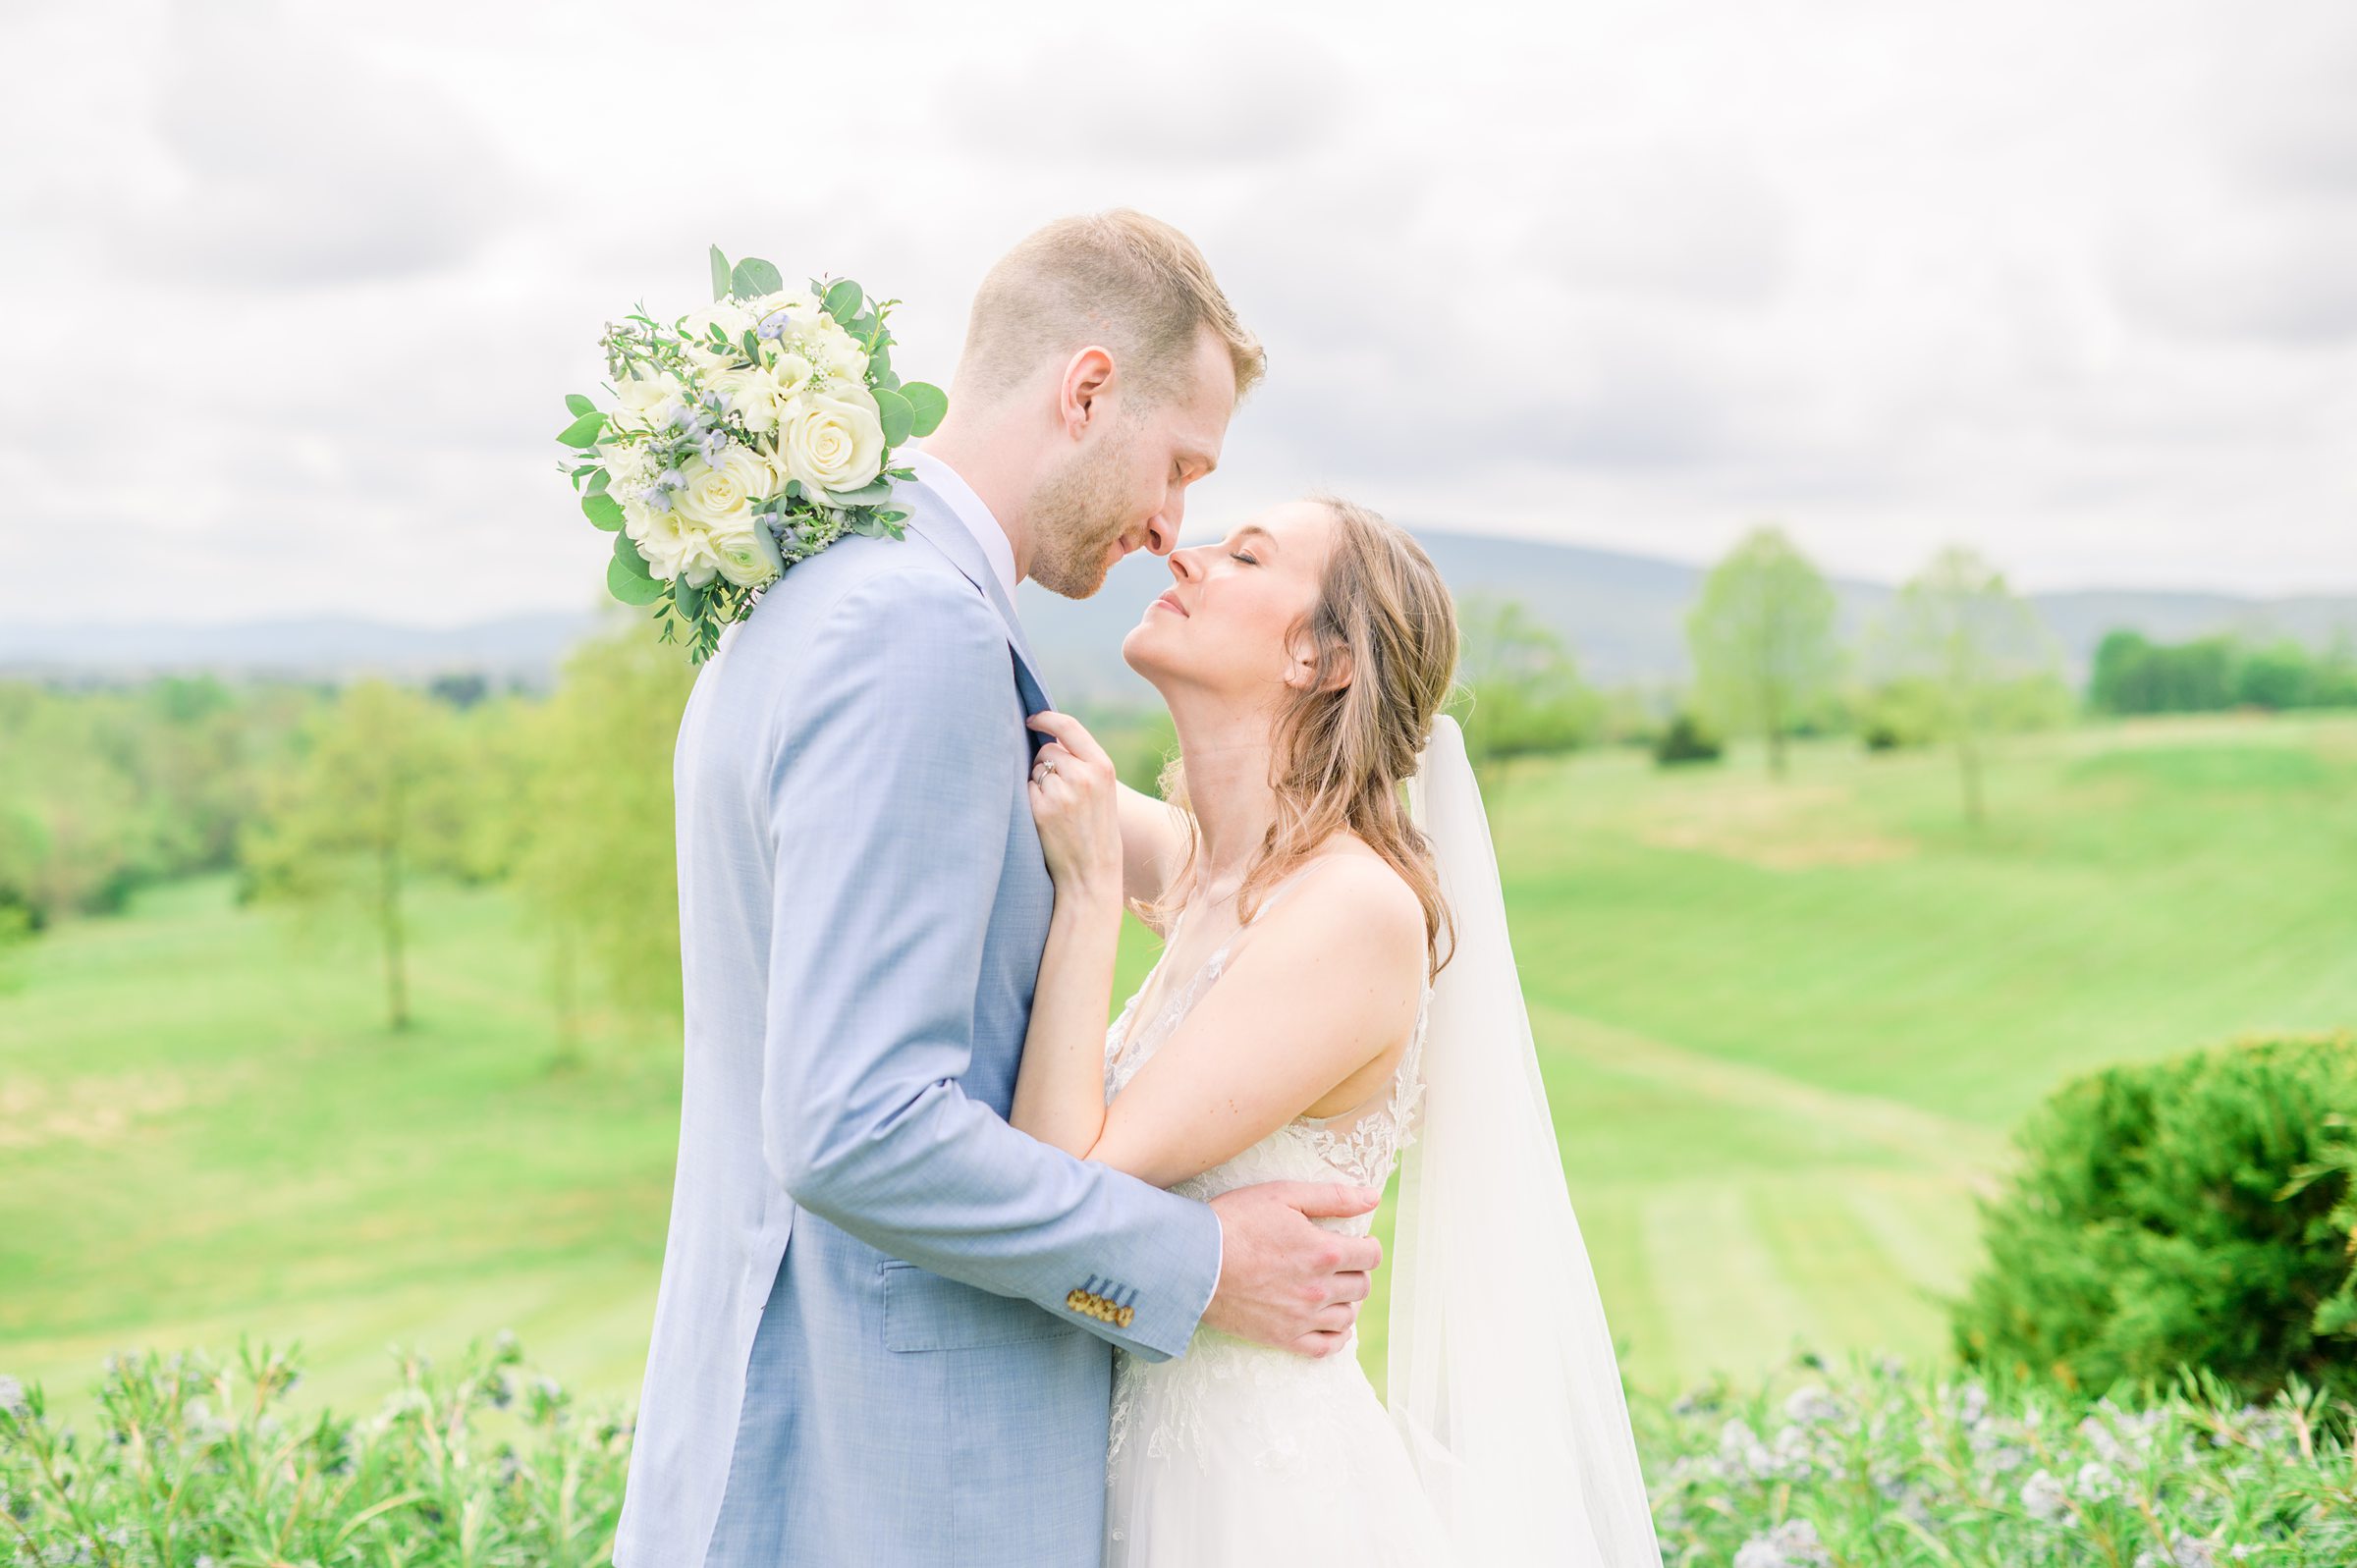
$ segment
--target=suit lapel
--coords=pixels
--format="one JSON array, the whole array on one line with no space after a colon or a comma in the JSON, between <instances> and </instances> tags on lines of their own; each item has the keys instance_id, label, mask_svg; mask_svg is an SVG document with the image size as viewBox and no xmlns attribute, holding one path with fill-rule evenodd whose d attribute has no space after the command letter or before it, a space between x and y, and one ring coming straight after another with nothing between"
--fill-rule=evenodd
<instances>
[{"instance_id":1,"label":"suit lapel","mask_svg":"<svg viewBox=\"0 0 2357 1568\"><path fill-rule=\"evenodd\" d=\"M903 483L895 494L910 505L906 528L920 534L944 554L959 571L983 591L1000 616L1014 656L1014 671L1027 715L1053 706L1014 609L975 540L964 524L949 513L947 504L920 483ZM1031 730L1034 748L1049 738Z\"/></svg>"}]
</instances>

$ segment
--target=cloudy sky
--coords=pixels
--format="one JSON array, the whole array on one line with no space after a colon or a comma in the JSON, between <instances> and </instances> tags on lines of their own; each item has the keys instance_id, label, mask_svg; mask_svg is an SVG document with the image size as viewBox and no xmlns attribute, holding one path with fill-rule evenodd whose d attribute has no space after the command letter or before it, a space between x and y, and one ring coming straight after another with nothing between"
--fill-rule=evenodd
<instances>
[{"instance_id":1,"label":"cloudy sky","mask_svg":"<svg viewBox=\"0 0 2357 1568\"><path fill-rule=\"evenodd\" d=\"M1144 7L543 4L413 0L401 6L83 3L0 6L11 89L0 102L0 276L14 352L0 384L1 616L204 622L339 612L429 624L591 602L605 552L553 468L564 393L594 389L598 325L637 300L667 312L705 298L704 245L855 277L902 299L900 367L947 383L971 283L1012 240L1058 213L1128 202L1189 230L1272 351L1271 380L1232 426L1226 467L1194 495L1191 537L1313 484L1338 488L1418 525L1535 535L1700 561L1773 517L1832 570L1895 579L1949 540L1975 545L2027 584L2357 590L2357 9L2335 0L2230 6L2164 0L1635 3Z\"/></svg>"}]
</instances>

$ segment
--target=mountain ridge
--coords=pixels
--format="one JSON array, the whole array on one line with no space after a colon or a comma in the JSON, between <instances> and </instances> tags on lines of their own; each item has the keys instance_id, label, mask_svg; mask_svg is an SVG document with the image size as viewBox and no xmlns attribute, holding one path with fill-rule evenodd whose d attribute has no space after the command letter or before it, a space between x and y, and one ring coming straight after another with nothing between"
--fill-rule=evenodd
<instances>
[{"instance_id":1,"label":"mountain ridge","mask_svg":"<svg viewBox=\"0 0 2357 1568\"><path fill-rule=\"evenodd\" d=\"M499 682L539 690L552 683L567 647L612 620L612 611L524 613L445 628L407 625L364 617L304 617L207 624L138 622L116 626L16 623L0 626L0 674L101 683L171 672L336 680L372 673L416 680L447 673L480 673ZM1586 676L1599 684L1672 683L1684 678L1683 620L1709 568L1661 558L1571 544L1427 529L1416 534L1456 594L1515 598L1572 648ZM2181 590L2096 587L2026 595L2053 631L2073 678L2082 676L2102 635L2123 625L2165 642L2220 632L2324 644L2338 636L2357 638L2357 593L2259 596ZM1147 702L1153 693L1120 659L1120 639L1170 580L1168 562L1140 553L1118 563L1100 593L1086 601L1067 601L1026 582L1018 592L1018 612L1052 687L1059 695L1096 703ZM1842 637L1852 640L1896 592L1891 584L1833 576Z\"/></svg>"}]
</instances>

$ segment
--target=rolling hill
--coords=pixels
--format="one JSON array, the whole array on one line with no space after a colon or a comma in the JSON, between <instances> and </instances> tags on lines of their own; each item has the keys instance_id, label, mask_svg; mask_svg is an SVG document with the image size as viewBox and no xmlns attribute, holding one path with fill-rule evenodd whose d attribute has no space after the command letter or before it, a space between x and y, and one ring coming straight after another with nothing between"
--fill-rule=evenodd
<instances>
[{"instance_id":1,"label":"rolling hill","mask_svg":"<svg viewBox=\"0 0 2357 1568\"><path fill-rule=\"evenodd\" d=\"M542 613L439 630L356 619L317 618L212 625L0 624L0 672L73 681L105 681L175 670L338 679L368 672L414 679L448 672L480 672L499 684L547 685L567 647L598 622L594 614ZM1517 598L1574 648L1589 678L1601 684L1674 682L1684 674L1682 618L1698 592L1703 568L1663 559L1540 541L1427 530L1419 535L1456 592ZM2106 631L2125 625L2165 641L2227 630L2323 644L2337 635L2357 637L2357 593L2263 599L2222 594L2100 588L2033 596L2075 678ZM1096 598L1069 602L1025 583L1018 598L1025 624L1059 699L1107 703L1147 700L1149 689L1119 660L1120 639L1168 581L1168 563L1140 554L1122 562ZM1844 634L1855 635L1893 594L1889 584L1836 578Z\"/></svg>"}]
</instances>

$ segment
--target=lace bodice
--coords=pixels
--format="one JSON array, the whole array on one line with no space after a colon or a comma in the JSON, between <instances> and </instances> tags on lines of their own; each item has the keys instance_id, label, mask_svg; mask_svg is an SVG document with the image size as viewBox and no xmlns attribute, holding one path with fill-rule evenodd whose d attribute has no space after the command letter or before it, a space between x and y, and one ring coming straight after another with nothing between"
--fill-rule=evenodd
<instances>
[{"instance_id":1,"label":"lace bodice","mask_svg":"<svg viewBox=\"0 0 2357 1568\"><path fill-rule=\"evenodd\" d=\"M1420 1054L1433 988L1426 981L1408 1045L1381 1100L1369 1107L1329 1117L1300 1116L1220 1165L1176 1185L1172 1190L1202 1200L1256 1182L1281 1179L1326 1180L1338 1175L1357 1184L1380 1187L1389 1177L1401 1151L1413 1140L1413 1111L1420 1094ZM1140 1000L1161 969L1159 961L1108 1030L1106 1042L1105 1092L1109 1104L1184 1019L1194 1003L1218 980L1238 939L1251 928L1248 922L1228 938L1189 981L1178 988L1130 1039L1128 1032ZM1372 1221L1364 1217L1355 1227L1338 1220L1337 1226L1364 1234Z\"/></svg>"},{"instance_id":2,"label":"lace bodice","mask_svg":"<svg viewBox=\"0 0 2357 1568\"><path fill-rule=\"evenodd\" d=\"M1127 1450L1140 1443L1149 1458L1203 1452L1207 1412L1221 1409L1225 1422L1247 1430L1246 1444L1262 1468L1283 1469L1309 1461L1329 1447L1334 1433L1311 1413L1351 1410L1349 1396L1336 1397L1336 1379L1364 1379L1349 1349L1316 1361L1198 1327L1183 1356L1148 1364L1117 1348L1108 1466L1109 1484ZM1406 1050L1383 1092L1357 1109L1329 1117L1298 1116L1233 1158L1171 1188L1200 1201L1242 1186L1273 1180L1345 1181L1381 1188L1414 1135L1414 1116L1421 1095L1420 1061L1433 989L1426 980ZM1104 1087L1109 1102L1124 1088L1219 978L1251 921L1230 936L1189 980L1172 990L1130 1035L1131 1022L1162 965L1158 962L1108 1030ZM1315 1221L1340 1233L1366 1235L1373 1229L1372 1215ZM1255 920L1290 887L1289 879L1265 900ZM1157 1397L1140 1405L1149 1384Z\"/></svg>"}]
</instances>

